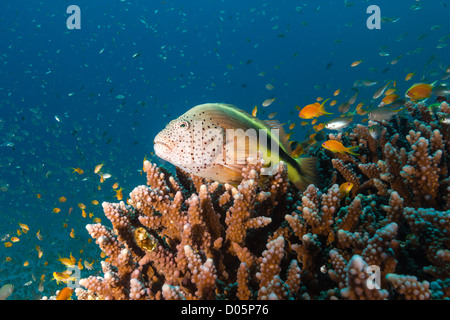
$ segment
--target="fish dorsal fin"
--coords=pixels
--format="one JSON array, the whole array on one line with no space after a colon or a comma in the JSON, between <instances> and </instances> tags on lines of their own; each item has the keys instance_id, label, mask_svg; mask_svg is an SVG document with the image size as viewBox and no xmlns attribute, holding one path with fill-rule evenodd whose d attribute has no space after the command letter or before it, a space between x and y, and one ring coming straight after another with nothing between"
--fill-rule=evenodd
<instances>
[{"instance_id":1,"label":"fish dorsal fin","mask_svg":"<svg viewBox=\"0 0 450 320\"><path fill-rule=\"evenodd\" d=\"M271 129L278 129L279 131L279 139L285 149L290 156L292 152L292 150L289 143L289 138L284 129L283 125L277 120L263 120L264 124L268 126Z\"/></svg>"},{"instance_id":2,"label":"fish dorsal fin","mask_svg":"<svg viewBox=\"0 0 450 320\"><path fill-rule=\"evenodd\" d=\"M229 104L221 103L219 104L228 108L233 109L244 115L249 117L250 118L254 119L257 117L255 117L246 111L237 107L237 106Z\"/></svg>"}]
</instances>

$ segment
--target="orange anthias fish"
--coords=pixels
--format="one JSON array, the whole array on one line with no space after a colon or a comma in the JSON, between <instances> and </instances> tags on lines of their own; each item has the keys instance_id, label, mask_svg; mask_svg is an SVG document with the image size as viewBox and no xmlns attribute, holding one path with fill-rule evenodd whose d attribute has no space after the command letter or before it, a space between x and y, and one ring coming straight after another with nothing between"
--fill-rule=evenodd
<instances>
[{"instance_id":1,"label":"orange anthias fish","mask_svg":"<svg viewBox=\"0 0 450 320\"><path fill-rule=\"evenodd\" d=\"M72 174L73 173L75 173L76 172L81 175L82 174L85 172L80 168L76 167L78 168L72 168L73 170Z\"/></svg>"},{"instance_id":2,"label":"orange anthias fish","mask_svg":"<svg viewBox=\"0 0 450 320\"><path fill-rule=\"evenodd\" d=\"M73 289L69 288L70 287L66 287L59 291L59 292L57 296L56 295L56 300L71 300L71 296L73 292Z\"/></svg>"},{"instance_id":3,"label":"orange anthias fish","mask_svg":"<svg viewBox=\"0 0 450 320\"><path fill-rule=\"evenodd\" d=\"M123 195L122 192L123 188L118 189L120 190L115 190L116 194L115 196L119 201L123 199Z\"/></svg>"},{"instance_id":4,"label":"orange anthias fish","mask_svg":"<svg viewBox=\"0 0 450 320\"><path fill-rule=\"evenodd\" d=\"M100 171L104 164L105 163L101 163L101 164L96 165L94 169L94 173L96 173L96 174Z\"/></svg>"},{"instance_id":5,"label":"orange anthias fish","mask_svg":"<svg viewBox=\"0 0 450 320\"><path fill-rule=\"evenodd\" d=\"M342 199L348 196L349 193L352 189L354 185L350 182L344 182L346 183L341 184L339 188L340 194L340 198Z\"/></svg>"},{"instance_id":6,"label":"orange anthias fish","mask_svg":"<svg viewBox=\"0 0 450 320\"><path fill-rule=\"evenodd\" d=\"M350 147L345 147L341 142L334 140L329 140L322 143L322 147L333 152L343 153L347 153L358 156L360 154L358 154L352 151L356 148L358 148L358 146Z\"/></svg>"},{"instance_id":7,"label":"orange anthias fish","mask_svg":"<svg viewBox=\"0 0 450 320\"><path fill-rule=\"evenodd\" d=\"M301 109L300 114L299 112L299 117L303 119L309 119L316 118L320 116L328 114L332 114L325 111L324 104L330 99L326 99L321 105L317 102L313 104L310 104Z\"/></svg>"},{"instance_id":8,"label":"orange anthias fish","mask_svg":"<svg viewBox=\"0 0 450 320\"><path fill-rule=\"evenodd\" d=\"M405 76L405 81L409 81L414 75L414 73L410 73L408 74L407 74L406 78Z\"/></svg>"},{"instance_id":9,"label":"orange anthias fish","mask_svg":"<svg viewBox=\"0 0 450 320\"><path fill-rule=\"evenodd\" d=\"M73 266L75 265L76 261L76 260L71 254L70 252L70 258L61 258L59 255L59 259L56 261L59 261L64 265L68 267Z\"/></svg>"},{"instance_id":10,"label":"orange anthias fish","mask_svg":"<svg viewBox=\"0 0 450 320\"><path fill-rule=\"evenodd\" d=\"M73 281L77 279L73 277L72 278L70 274L63 272L55 272L57 271L53 272L53 276L52 280L56 280L56 281L59 286L59 282L64 282Z\"/></svg>"},{"instance_id":11,"label":"orange anthias fish","mask_svg":"<svg viewBox=\"0 0 450 320\"><path fill-rule=\"evenodd\" d=\"M428 84L424 83L418 83L420 84L415 84L410 88L408 90L405 95L406 97L412 99L410 100L414 102L428 98L431 96L433 85Z\"/></svg>"},{"instance_id":12,"label":"orange anthias fish","mask_svg":"<svg viewBox=\"0 0 450 320\"><path fill-rule=\"evenodd\" d=\"M389 94L391 95L386 95L382 100L382 102L386 105L388 105L392 103L400 97L396 94Z\"/></svg>"}]
</instances>

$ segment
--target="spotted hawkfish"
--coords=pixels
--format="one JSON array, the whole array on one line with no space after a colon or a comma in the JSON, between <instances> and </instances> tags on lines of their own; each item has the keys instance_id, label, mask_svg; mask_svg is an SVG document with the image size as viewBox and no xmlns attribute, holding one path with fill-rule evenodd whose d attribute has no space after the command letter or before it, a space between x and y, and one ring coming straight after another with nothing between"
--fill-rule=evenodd
<instances>
[{"instance_id":1,"label":"spotted hawkfish","mask_svg":"<svg viewBox=\"0 0 450 320\"><path fill-rule=\"evenodd\" d=\"M154 139L154 148L156 155L191 174L216 181L220 183L239 184L242 179L242 171L250 157L256 157L258 153L262 155L265 167L275 166L282 160L287 166L289 179L298 189L303 191L307 186L316 182L316 158L292 158L286 135L280 123L273 120L263 121L234 106L220 103L206 103L194 107L176 119L171 121Z\"/></svg>"}]
</instances>

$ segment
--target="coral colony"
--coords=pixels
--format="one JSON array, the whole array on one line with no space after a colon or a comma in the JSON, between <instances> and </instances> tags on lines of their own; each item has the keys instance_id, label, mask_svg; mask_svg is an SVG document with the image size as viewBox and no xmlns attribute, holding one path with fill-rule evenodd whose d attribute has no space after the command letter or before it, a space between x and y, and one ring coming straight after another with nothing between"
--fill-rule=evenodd
<instances>
[{"instance_id":1,"label":"coral colony","mask_svg":"<svg viewBox=\"0 0 450 320\"><path fill-rule=\"evenodd\" d=\"M259 158L251 159L243 171L243 181L236 187L223 185L190 175L178 169L175 175L145 160L144 167L147 177L147 185L137 186L130 194L128 203L103 203L103 211L112 224L112 229L99 223L87 225L87 230L108 258L101 263L103 276L92 276L80 280L81 287L75 290L78 299L274 299L442 299L450 297L450 188L448 179L450 134L449 124L441 119L448 119L450 107L443 101L432 113L425 104L406 103L411 120L397 115L390 120L356 125L346 134L329 134L328 139L359 147L357 155L332 153L322 148L311 149L309 156L317 156L320 182L301 193L288 182L286 166L281 162L275 174L269 177L261 175L262 162ZM342 195L338 185L350 181L354 186L348 196ZM376 125L381 128L379 136L371 135L369 128Z\"/></svg>"}]
</instances>

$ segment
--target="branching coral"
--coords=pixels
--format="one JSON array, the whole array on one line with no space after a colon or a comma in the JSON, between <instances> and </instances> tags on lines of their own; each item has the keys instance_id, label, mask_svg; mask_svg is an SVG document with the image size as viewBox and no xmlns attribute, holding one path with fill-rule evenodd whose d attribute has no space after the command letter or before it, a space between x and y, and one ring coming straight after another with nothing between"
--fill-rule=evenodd
<instances>
[{"instance_id":1,"label":"branching coral","mask_svg":"<svg viewBox=\"0 0 450 320\"><path fill-rule=\"evenodd\" d=\"M289 184L286 166L281 162L274 176L266 177L261 175L263 160L250 158L242 173L243 179L239 186L222 185L190 175L178 169L175 176L147 161L143 165L147 176L147 185L138 186L130 194L127 203L103 203L103 209L113 228L98 224L88 225L87 230L108 258L102 262L103 276L92 276L81 280L76 293L79 299L354 299L437 299L450 298L450 225L448 172L449 132L426 107L408 105L411 114L416 116L416 121L410 122L395 118L389 122L383 121L380 140L374 140L366 126L356 125L348 136L340 134L331 137L360 147L359 156L335 155L328 159L329 167L339 173L317 186L311 185L300 193ZM348 198L340 193L338 182L353 182L354 187ZM444 102L437 113L449 113L450 109ZM321 164L327 156L322 152Z\"/></svg>"}]
</instances>

